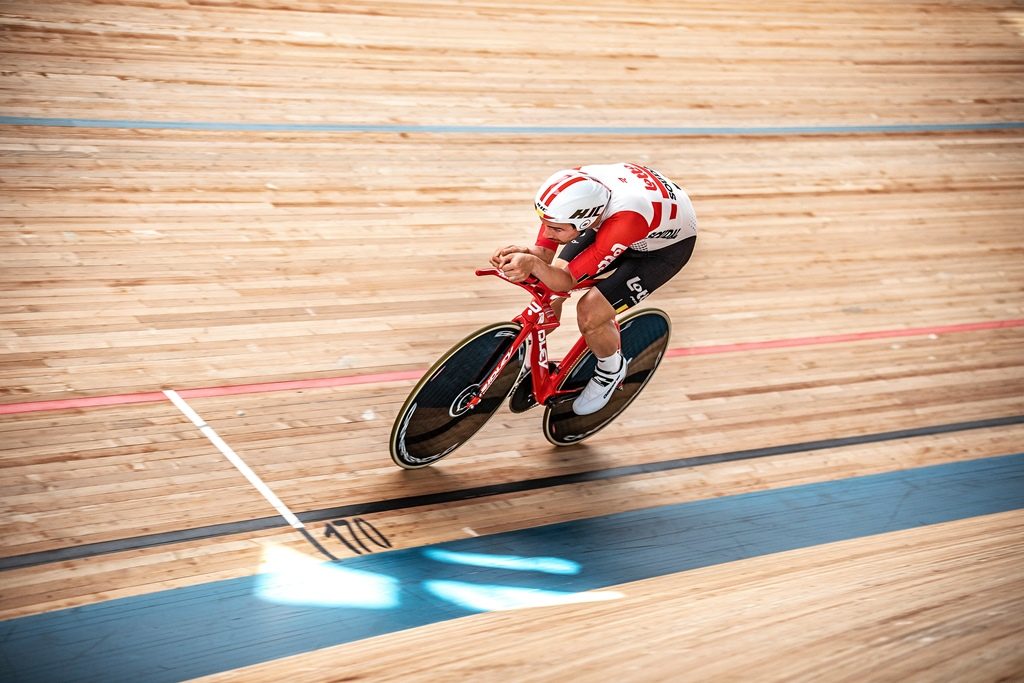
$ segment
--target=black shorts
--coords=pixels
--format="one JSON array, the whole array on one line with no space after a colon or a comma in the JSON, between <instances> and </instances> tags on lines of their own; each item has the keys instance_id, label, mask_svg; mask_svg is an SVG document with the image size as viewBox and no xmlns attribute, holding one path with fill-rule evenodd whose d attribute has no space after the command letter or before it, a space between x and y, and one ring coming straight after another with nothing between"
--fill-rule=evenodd
<instances>
[{"instance_id":1,"label":"black shorts","mask_svg":"<svg viewBox=\"0 0 1024 683\"><path fill-rule=\"evenodd\" d=\"M597 276L599 280L595 286L604 296L616 311L620 313L636 305L678 273L690 259L695 245L696 235L673 245L650 252L641 252L628 248ZM565 245L556 257L569 262L594 241L597 232L589 229L585 234Z\"/></svg>"}]
</instances>

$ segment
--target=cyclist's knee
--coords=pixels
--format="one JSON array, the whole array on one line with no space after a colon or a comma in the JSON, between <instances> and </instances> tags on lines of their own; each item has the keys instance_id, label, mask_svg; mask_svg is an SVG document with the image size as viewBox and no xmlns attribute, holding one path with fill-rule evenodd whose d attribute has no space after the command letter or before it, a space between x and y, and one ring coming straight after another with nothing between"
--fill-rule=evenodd
<instances>
[{"instance_id":1,"label":"cyclist's knee","mask_svg":"<svg viewBox=\"0 0 1024 683\"><path fill-rule=\"evenodd\" d=\"M590 290L580 301L577 307L577 320L579 329L584 335L593 332L610 323L615 316L615 311L600 292L596 290Z\"/></svg>"}]
</instances>

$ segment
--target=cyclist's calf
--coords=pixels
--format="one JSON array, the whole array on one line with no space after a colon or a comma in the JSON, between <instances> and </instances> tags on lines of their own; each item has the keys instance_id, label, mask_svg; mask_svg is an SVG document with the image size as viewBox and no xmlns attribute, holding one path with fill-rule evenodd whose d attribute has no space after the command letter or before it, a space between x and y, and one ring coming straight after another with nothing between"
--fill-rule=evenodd
<instances>
[{"instance_id":1,"label":"cyclist's calf","mask_svg":"<svg viewBox=\"0 0 1024 683\"><path fill-rule=\"evenodd\" d=\"M614 323L616 313L602 293L595 288L587 292L581 299L577 307L577 318L579 330L585 338L591 350L599 357L606 357L615 353L619 346L619 336Z\"/></svg>"}]
</instances>

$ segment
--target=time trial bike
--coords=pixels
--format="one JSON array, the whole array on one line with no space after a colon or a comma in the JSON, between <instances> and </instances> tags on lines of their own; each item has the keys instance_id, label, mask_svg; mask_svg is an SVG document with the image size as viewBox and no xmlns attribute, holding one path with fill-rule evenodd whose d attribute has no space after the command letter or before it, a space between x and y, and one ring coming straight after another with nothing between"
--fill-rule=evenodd
<instances>
[{"instance_id":1,"label":"time trial bike","mask_svg":"<svg viewBox=\"0 0 1024 683\"><path fill-rule=\"evenodd\" d=\"M523 282L509 281L501 270L491 268L476 270L476 276L497 276L530 292L532 300L525 310L511 321L492 324L479 329L452 347L421 377L398 412L390 436L390 454L396 464L409 470L431 465L453 452L481 429L511 393L510 410L520 413L538 404L545 406L542 431L549 442L559 447L579 443L607 426L629 406L651 379L668 346L671 329L670 316L656 307L631 311L616 322L620 332L622 353L627 362L627 375L606 406L596 413L580 416L573 411L572 404L595 372L596 359L581 336L563 359L554 363L548 356L546 336L560 325L551 305L556 298L568 298L570 293L554 291L532 276ZM594 280L580 283L573 291L593 286Z\"/></svg>"}]
</instances>

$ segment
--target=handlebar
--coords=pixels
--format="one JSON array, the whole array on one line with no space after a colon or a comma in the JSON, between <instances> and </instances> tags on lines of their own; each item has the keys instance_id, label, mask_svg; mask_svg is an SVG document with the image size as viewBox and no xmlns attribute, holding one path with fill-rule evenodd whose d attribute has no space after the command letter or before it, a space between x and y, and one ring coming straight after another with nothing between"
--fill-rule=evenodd
<instances>
[{"instance_id":1,"label":"handlebar","mask_svg":"<svg viewBox=\"0 0 1024 683\"><path fill-rule=\"evenodd\" d=\"M487 268L485 269L477 269L474 273L478 276L487 276L491 275L496 276L512 284L519 286L533 294L538 298L543 298L546 296L567 298L571 295L565 292L554 291L536 277L532 275L522 282L516 282L509 279L502 270L494 268Z\"/></svg>"},{"instance_id":2,"label":"handlebar","mask_svg":"<svg viewBox=\"0 0 1024 683\"><path fill-rule=\"evenodd\" d=\"M478 276L494 275L510 283L524 288L531 292L538 291L548 292L555 297L569 298L570 294L566 292L552 290L542 283L539 279L532 275L522 282L516 282L509 280L502 270L494 268L488 268L484 269L477 269L474 273ZM570 291L577 291L593 287L601 278L590 278L576 283Z\"/></svg>"},{"instance_id":3,"label":"handlebar","mask_svg":"<svg viewBox=\"0 0 1024 683\"><path fill-rule=\"evenodd\" d=\"M496 268L486 268L484 269L476 269L474 273L478 276L483 276L492 275L497 276L509 282L514 282L508 279L504 272ZM525 279L522 284L534 284L540 282L539 279L532 275ZM516 285L521 283L512 283Z\"/></svg>"}]
</instances>

